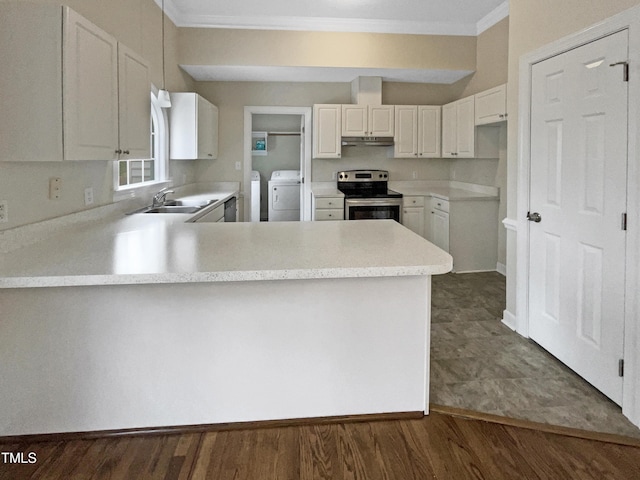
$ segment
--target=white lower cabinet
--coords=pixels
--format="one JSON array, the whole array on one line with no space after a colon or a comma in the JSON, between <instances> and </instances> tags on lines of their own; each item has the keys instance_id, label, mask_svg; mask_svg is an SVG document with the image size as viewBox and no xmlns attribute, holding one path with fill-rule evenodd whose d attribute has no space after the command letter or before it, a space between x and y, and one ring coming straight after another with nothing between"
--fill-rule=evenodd
<instances>
[{"instance_id":1,"label":"white lower cabinet","mask_svg":"<svg viewBox=\"0 0 640 480\"><path fill-rule=\"evenodd\" d=\"M220 222L224 222L224 203L215 208L210 212L199 218L198 218L196 222L200 223L209 222L207 223Z\"/></svg>"},{"instance_id":2,"label":"white lower cabinet","mask_svg":"<svg viewBox=\"0 0 640 480\"><path fill-rule=\"evenodd\" d=\"M425 217L424 202L425 198L422 196L405 196L403 199L403 203L402 224L420 236L425 236Z\"/></svg>"},{"instance_id":3,"label":"white lower cabinet","mask_svg":"<svg viewBox=\"0 0 640 480\"><path fill-rule=\"evenodd\" d=\"M448 202L435 198L431 198L431 237L430 241L440 248L450 253L450 224L448 208ZM446 204L444 208L442 204Z\"/></svg>"},{"instance_id":4,"label":"white lower cabinet","mask_svg":"<svg viewBox=\"0 0 640 480\"><path fill-rule=\"evenodd\" d=\"M313 221L344 220L344 197L317 197L313 196Z\"/></svg>"},{"instance_id":5,"label":"white lower cabinet","mask_svg":"<svg viewBox=\"0 0 640 480\"><path fill-rule=\"evenodd\" d=\"M457 272L484 271L491 271L496 269L497 262L498 218L498 199L493 199L448 201L432 196L430 212L430 232L425 238L449 253L453 256L453 270Z\"/></svg>"}]
</instances>

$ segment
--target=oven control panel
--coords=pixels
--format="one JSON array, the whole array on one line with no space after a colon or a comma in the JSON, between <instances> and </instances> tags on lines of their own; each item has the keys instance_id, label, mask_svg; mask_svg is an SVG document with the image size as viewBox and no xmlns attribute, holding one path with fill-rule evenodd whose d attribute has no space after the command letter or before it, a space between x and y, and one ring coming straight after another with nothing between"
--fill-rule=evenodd
<instances>
[{"instance_id":1,"label":"oven control panel","mask_svg":"<svg viewBox=\"0 0 640 480\"><path fill-rule=\"evenodd\" d=\"M346 171L338 172L337 176L338 182L384 182L388 181L388 171L378 170L352 170Z\"/></svg>"}]
</instances>

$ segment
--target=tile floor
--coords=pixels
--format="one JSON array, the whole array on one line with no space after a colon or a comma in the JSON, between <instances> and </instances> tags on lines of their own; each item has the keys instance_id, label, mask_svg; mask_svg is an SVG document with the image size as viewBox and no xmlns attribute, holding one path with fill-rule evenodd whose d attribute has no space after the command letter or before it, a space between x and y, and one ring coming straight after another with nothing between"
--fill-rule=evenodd
<instances>
[{"instance_id":1,"label":"tile floor","mask_svg":"<svg viewBox=\"0 0 640 480\"><path fill-rule=\"evenodd\" d=\"M630 436L640 438L640 431L623 416L619 407L532 341L520 336L501 323L505 302L505 278L497 272L440 275L433 277L432 300L431 382L430 395L432 403L551 424Z\"/></svg>"}]
</instances>

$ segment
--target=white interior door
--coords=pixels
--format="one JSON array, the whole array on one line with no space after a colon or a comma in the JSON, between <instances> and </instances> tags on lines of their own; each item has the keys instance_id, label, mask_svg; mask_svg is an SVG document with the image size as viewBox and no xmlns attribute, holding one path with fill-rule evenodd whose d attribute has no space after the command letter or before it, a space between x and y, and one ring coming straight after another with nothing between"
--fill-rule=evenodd
<instances>
[{"instance_id":1,"label":"white interior door","mask_svg":"<svg viewBox=\"0 0 640 480\"><path fill-rule=\"evenodd\" d=\"M621 217L626 207L627 146L627 84L623 78L623 65L609 66L628 59L628 31L622 31L536 64L532 69L530 207L530 256L529 333L532 338L618 404L622 402L622 379L618 373L619 360L623 358L624 319L625 232L621 228Z\"/></svg>"}]
</instances>

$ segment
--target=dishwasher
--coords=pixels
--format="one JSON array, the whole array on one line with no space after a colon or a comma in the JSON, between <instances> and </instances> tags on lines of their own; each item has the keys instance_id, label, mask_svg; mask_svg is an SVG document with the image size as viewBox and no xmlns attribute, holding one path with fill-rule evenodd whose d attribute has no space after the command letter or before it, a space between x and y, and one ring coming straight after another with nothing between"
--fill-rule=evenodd
<instances>
[{"instance_id":1,"label":"dishwasher","mask_svg":"<svg viewBox=\"0 0 640 480\"><path fill-rule=\"evenodd\" d=\"M236 198L235 196L224 202L224 222L237 222L236 202Z\"/></svg>"}]
</instances>

